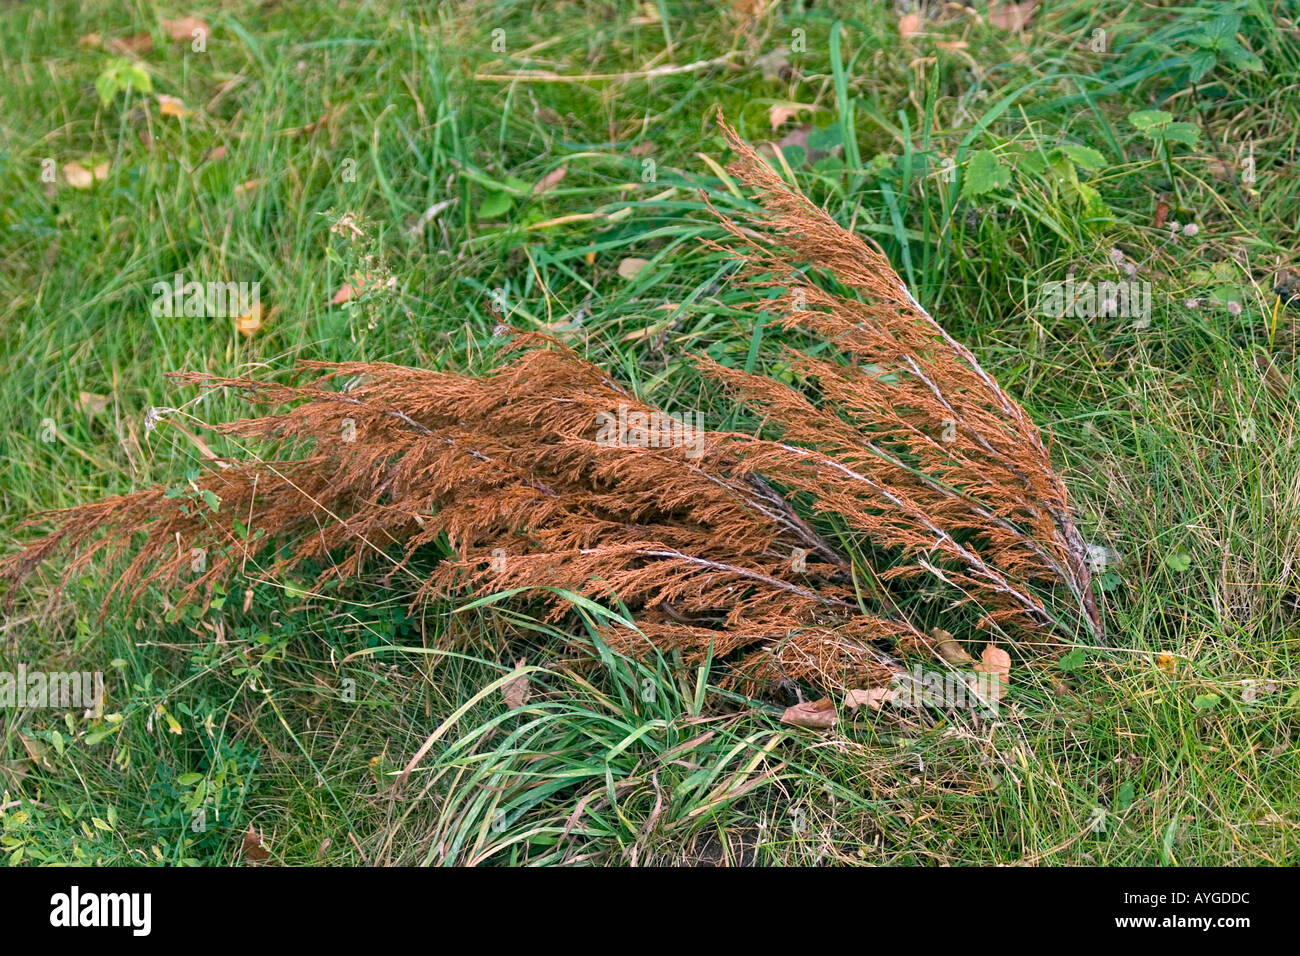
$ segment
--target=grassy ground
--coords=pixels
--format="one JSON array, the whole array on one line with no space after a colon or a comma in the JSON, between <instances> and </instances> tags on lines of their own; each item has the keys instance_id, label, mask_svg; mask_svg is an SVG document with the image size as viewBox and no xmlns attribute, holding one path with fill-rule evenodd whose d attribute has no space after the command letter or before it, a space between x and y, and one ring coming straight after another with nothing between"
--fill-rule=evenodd
<instances>
[{"instance_id":1,"label":"grassy ground","mask_svg":"<svg viewBox=\"0 0 1300 956\"><path fill-rule=\"evenodd\" d=\"M615 369L647 399L726 424L687 368L692 354L769 368L780 333L743 320L726 285L697 189L736 204L711 116L719 105L750 140L781 140L790 176L841 220L880 242L923 300L1050 432L1089 540L1115 552L1097 586L1116 648L1072 655L1059 667L1018 665L998 721L944 713L927 725L893 711L846 720L824 735L782 726L776 707L742 707L708 692L708 675L603 656L597 671L572 668L558 653L559 636L520 613L481 608L409 617L401 596L374 585L308 599L290 581L236 580L223 607L177 614L166 597L97 615L109 567L49 609L54 573L26 587L4 618L0 667L104 671L109 713L0 709L1 858L10 862L223 863L243 861L250 826L282 863L628 862L1154 864L1294 864L1299 844L1300 471L1295 374L1298 311L1279 306L1277 271L1295 265L1300 204L1300 30L1287 3L1056 2L1016 32L980 16L927 3L918 30L892 4L648 2L230 2L189 7L132 2L6 4L0 14L0 458L4 548L17 547L22 515L156 482L183 483L199 452L175 427L144 430L146 411L193 400L165 383L168 370L284 370L297 358L386 360L435 368L479 369L491 363L496 324L549 329ZM243 335L230 319L152 316L153 284L181 271L188 279L261 282L262 327ZM1151 287L1150 319L1044 314L1045 282L1123 280L1125 262ZM506 712L498 690L520 657L530 662L533 697L524 714ZM191 14L211 26L204 43L169 39L161 21ZM357 271L385 279L344 305L330 300ZM203 420L238 414L236 399L214 397L185 411ZM391 776L433 735L428 757L398 792ZM470 637L464 656L436 652L453 629ZM591 634L596 608L566 624L569 635ZM774 132L772 106L805 106ZM150 50L110 48L147 32ZM619 272L627 258L650 260L632 279Z\"/></svg>"}]
</instances>

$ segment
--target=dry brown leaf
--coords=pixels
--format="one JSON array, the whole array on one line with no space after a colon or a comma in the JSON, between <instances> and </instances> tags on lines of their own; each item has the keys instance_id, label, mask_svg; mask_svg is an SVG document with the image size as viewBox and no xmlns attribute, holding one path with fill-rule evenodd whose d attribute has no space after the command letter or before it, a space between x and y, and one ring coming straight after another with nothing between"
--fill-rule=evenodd
<instances>
[{"instance_id":1,"label":"dry brown leaf","mask_svg":"<svg viewBox=\"0 0 1300 956\"><path fill-rule=\"evenodd\" d=\"M107 41L107 48L114 52L127 55L143 53L151 51L153 43L151 34L146 32L123 38L115 38Z\"/></svg>"},{"instance_id":2,"label":"dry brown leaf","mask_svg":"<svg viewBox=\"0 0 1300 956\"><path fill-rule=\"evenodd\" d=\"M974 659L956 639L948 631L938 628L931 629L930 635L934 642L934 650L948 663L957 666L974 663Z\"/></svg>"},{"instance_id":3,"label":"dry brown leaf","mask_svg":"<svg viewBox=\"0 0 1300 956\"><path fill-rule=\"evenodd\" d=\"M95 181L95 176L93 172L74 160L65 164L62 169L65 181L73 188L82 190L91 188Z\"/></svg>"},{"instance_id":4,"label":"dry brown leaf","mask_svg":"<svg viewBox=\"0 0 1300 956\"><path fill-rule=\"evenodd\" d=\"M567 167L561 166L547 174L534 185L533 190L534 195L542 194L555 187L559 182L563 180L567 173Z\"/></svg>"},{"instance_id":5,"label":"dry brown leaf","mask_svg":"<svg viewBox=\"0 0 1300 956\"><path fill-rule=\"evenodd\" d=\"M526 675L521 675L502 686L502 694L508 709L515 710L524 706L531 697L530 684ZM523 668L526 662L522 657L516 663L516 669Z\"/></svg>"},{"instance_id":6,"label":"dry brown leaf","mask_svg":"<svg viewBox=\"0 0 1300 956\"><path fill-rule=\"evenodd\" d=\"M974 670L978 672L996 676L998 680L992 689L992 695L995 700L1000 698L1009 685L1011 660L1008 652L989 642L984 648L981 661L975 665Z\"/></svg>"},{"instance_id":7,"label":"dry brown leaf","mask_svg":"<svg viewBox=\"0 0 1300 956\"><path fill-rule=\"evenodd\" d=\"M1153 224L1154 228L1160 229L1164 227L1167 221L1170 210L1170 205L1165 199L1161 198L1157 203L1154 215Z\"/></svg>"},{"instance_id":8,"label":"dry brown leaf","mask_svg":"<svg viewBox=\"0 0 1300 956\"><path fill-rule=\"evenodd\" d=\"M903 39L908 39L920 32L923 25L923 18L920 14L914 13L908 13L900 18L898 27L900 35Z\"/></svg>"},{"instance_id":9,"label":"dry brown leaf","mask_svg":"<svg viewBox=\"0 0 1300 956\"><path fill-rule=\"evenodd\" d=\"M187 16L172 20L162 19L162 26L164 31L170 39L177 41L183 40L187 41L194 38L195 31L201 31L204 36L210 34L210 29L207 23L201 19L191 16Z\"/></svg>"},{"instance_id":10,"label":"dry brown leaf","mask_svg":"<svg viewBox=\"0 0 1300 956\"><path fill-rule=\"evenodd\" d=\"M803 702L787 708L780 721L789 725L819 730L833 727L837 719L833 701L829 698L824 698L817 701Z\"/></svg>"},{"instance_id":11,"label":"dry brown leaf","mask_svg":"<svg viewBox=\"0 0 1300 956\"><path fill-rule=\"evenodd\" d=\"M159 104L161 115L165 116L186 117L191 115L191 111L185 107L183 102L180 98L164 94L160 94L156 97Z\"/></svg>"},{"instance_id":12,"label":"dry brown leaf","mask_svg":"<svg viewBox=\"0 0 1300 956\"><path fill-rule=\"evenodd\" d=\"M250 824L249 829L244 833L241 851L244 860L249 863L256 864L262 864L272 856L265 846L263 835Z\"/></svg>"},{"instance_id":13,"label":"dry brown leaf","mask_svg":"<svg viewBox=\"0 0 1300 956\"><path fill-rule=\"evenodd\" d=\"M98 33L93 32L82 36L79 40L79 45L88 48L99 48L102 44L102 36Z\"/></svg>"},{"instance_id":14,"label":"dry brown leaf","mask_svg":"<svg viewBox=\"0 0 1300 956\"><path fill-rule=\"evenodd\" d=\"M1155 657L1155 664L1161 670L1172 675L1175 671L1177 662L1175 655L1169 652L1161 651Z\"/></svg>"},{"instance_id":15,"label":"dry brown leaf","mask_svg":"<svg viewBox=\"0 0 1300 956\"><path fill-rule=\"evenodd\" d=\"M649 260L641 258L631 257L622 259L618 267L618 274L625 279L632 280L649 264Z\"/></svg>"},{"instance_id":16,"label":"dry brown leaf","mask_svg":"<svg viewBox=\"0 0 1300 956\"><path fill-rule=\"evenodd\" d=\"M790 120L796 118L802 111L810 111L815 108L811 105L785 101L773 104L769 109L769 118L773 132Z\"/></svg>"},{"instance_id":17,"label":"dry brown leaf","mask_svg":"<svg viewBox=\"0 0 1300 956\"><path fill-rule=\"evenodd\" d=\"M584 254L584 262L589 266L593 265L596 260L596 255L595 251L590 251Z\"/></svg>"},{"instance_id":18,"label":"dry brown leaf","mask_svg":"<svg viewBox=\"0 0 1300 956\"><path fill-rule=\"evenodd\" d=\"M853 711L864 705L875 711L880 710L886 702L895 699L898 695L898 689L894 687L874 687L863 689L851 689L845 693L844 706Z\"/></svg>"},{"instance_id":19,"label":"dry brown leaf","mask_svg":"<svg viewBox=\"0 0 1300 956\"><path fill-rule=\"evenodd\" d=\"M999 3L989 12L988 17L990 24L1000 29L1017 32L1023 30L1033 18L1036 13L1038 5L1038 0L1025 0L1025 2L1009 4Z\"/></svg>"}]
</instances>

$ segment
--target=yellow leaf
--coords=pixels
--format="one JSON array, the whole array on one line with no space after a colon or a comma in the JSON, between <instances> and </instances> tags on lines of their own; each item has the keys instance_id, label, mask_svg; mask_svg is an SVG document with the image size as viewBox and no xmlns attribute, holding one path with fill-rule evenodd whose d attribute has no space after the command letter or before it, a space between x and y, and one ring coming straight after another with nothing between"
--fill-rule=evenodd
<instances>
[{"instance_id":1,"label":"yellow leaf","mask_svg":"<svg viewBox=\"0 0 1300 956\"><path fill-rule=\"evenodd\" d=\"M254 304L248 313L240 316L236 319L236 327L238 332L246 336L251 336L261 328L262 322L262 310L260 302Z\"/></svg>"},{"instance_id":2,"label":"yellow leaf","mask_svg":"<svg viewBox=\"0 0 1300 956\"><path fill-rule=\"evenodd\" d=\"M622 277L629 280L634 278L649 264L649 260L641 258L631 257L622 259L618 267L618 274Z\"/></svg>"},{"instance_id":3,"label":"yellow leaf","mask_svg":"<svg viewBox=\"0 0 1300 956\"><path fill-rule=\"evenodd\" d=\"M82 190L91 188L95 180L94 173L75 161L63 165L63 174L66 182L73 188Z\"/></svg>"},{"instance_id":4,"label":"yellow leaf","mask_svg":"<svg viewBox=\"0 0 1300 956\"><path fill-rule=\"evenodd\" d=\"M191 111L185 107L182 100L176 97L160 94L157 98L160 108L161 115L167 116L186 117L191 115Z\"/></svg>"}]
</instances>

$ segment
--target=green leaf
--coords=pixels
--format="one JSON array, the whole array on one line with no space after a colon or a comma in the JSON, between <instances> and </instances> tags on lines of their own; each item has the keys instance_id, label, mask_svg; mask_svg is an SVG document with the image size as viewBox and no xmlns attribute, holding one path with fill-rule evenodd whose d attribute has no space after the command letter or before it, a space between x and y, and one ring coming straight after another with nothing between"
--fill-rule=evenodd
<instances>
[{"instance_id":1,"label":"green leaf","mask_svg":"<svg viewBox=\"0 0 1300 956\"><path fill-rule=\"evenodd\" d=\"M1200 50L1191 54L1187 59L1190 70L1189 79L1192 83L1198 82L1213 69L1217 62L1217 54L1211 50Z\"/></svg>"},{"instance_id":2,"label":"green leaf","mask_svg":"<svg viewBox=\"0 0 1300 956\"><path fill-rule=\"evenodd\" d=\"M99 817L92 817L92 822L96 828L105 831L112 832L112 826L105 820Z\"/></svg>"},{"instance_id":3,"label":"green leaf","mask_svg":"<svg viewBox=\"0 0 1300 956\"><path fill-rule=\"evenodd\" d=\"M1192 705L1195 709L1202 710L1209 710L1214 708L1218 703L1220 699L1220 695L1211 693L1199 695L1193 700Z\"/></svg>"},{"instance_id":4,"label":"green leaf","mask_svg":"<svg viewBox=\"0 0 1300 956\"><path fill-rule=\"evenodd\" d=\"M132 88L148 94L152 89L150 76L142 66L127 58L118 58L111 61L95 80L95 88L102 106L107 106L119 92Z\"/></svg>"},{"instance_id":5,"label":"green leaf","mask_svg":"<svg viewBox=\"0 0 1300 956\"><path fill-rule=\"evenodd\" d=\"M998 161L994 154L987 150L981 150L973 155L966 166L962 192L963 198L970 198L980 196L1009 184L1011 178L1010 169Z\"/></svg>"},{"instance_id":6,"label":"green leaf","mask_svg":"<svg viewBox=\"0 0 1300 956\"><path fill-rule=\"evenodd\" d=\"M209 508L214 512L219 512L221 500L214 492L209 489L201 489L201 495Z\"/></svg>"},{"instance_id":7,"label":"green leaf","mask_svg":"<svg viewBox=\"0 0 1300 956\"><path fill-rule=\"evenodd\" d=\"M1132 113L1128 116L1129 122L1137 129L1144 132L1165 127L1173 120L1172 114L1158 110L1145 110Z\"/></svg>"},{"instance_id":8,"label":"green leaf","mask_svg":"<svg viewBox=\"0 0 1300 956\"><path fill-rule=\"evenodd\" d=\"M188 773L178 777L176 782L182 786L192 786L203 780L203 775L199 773Z\"/></svg>"},{"instance_id":9,"label":"green leaf","mask_svg":"<svg viewBox=\"0 0 1300 956\"><path fill-rule=\"evenodd\" d=\"M1070 160L1078 166L1090 171L1102 168L1108 164L1104 155L1093 148L1077 145L1063 145L1061 150Z\"/></svg>"},{"instance_id":10,"label":"green leaf","mask_svg":"<svg viewBox=\"0 0 1300 956\"><path fill-rule=\"evenodd\" d=\"M1131 780L1125 780L1117 790L1115 800L1115 806L1116 810L1122 812L1128 810L1133 804L1135 797L1135 786Z\"/></svg>"},{"instance_id":11,"label":"green leaf","mask_svg":"<svg viewBox=\"0 0 1300 956\"><path fill-rule=\"evenodd\" d=\"M1263 61L1257 56L1251 53L1239 44L1235 42L1220 52L1236 66L1252 72L1262 72L1264 68Z\"/></svg>"},{"instance_id":12,"label":"green leaf","mask_svg":"<svg viewBox=\"0 0 1300 956\"><path fill-rule=\"evenodd\" d=\"M477 214L479 218L489 219L498 217L509 211L514 206L514 199L512 195L506 192L497 192L488 196L478 207Z\"/></svg>"},{"instance_id":13,"label":"green leaf","mask_svg":"<svg viewBox=\"0 0 1300 956\"><path fill-rule=\"evenodd\" d=\"M1058 668L1064 672L1070 672L1076 670L1085 663L1087 656L1086 652L1084 648L1075 648L1070 651L1061 657L1057 663Z\"/></svg>"},{"instance_id":14,"label":"green leaf","mask_svg":"<svg viewBox=\"0 0 1300 956\"><path fill-rule=\"evenodd\" d=\"M1180 573L1186 572L1191 566L1191 558L1186 552L1176 552L1170 554L1165 557L1165 563L1170 569Z\"/></svg>"},{"instance_id":15,"label":"green leaf","mask_svg":"<svg viewBox=\"0 0 1300 956\"><path fill-rule=\"evenodd\" d=\"M1204 26L1202 31L1205 35L1221 42L1227 40L1234 39L1240 28L1241 18L1240 14L1227 14L1216 17Z\"/></svg>"},{"instance_id":16,"label":"green leaf","mask_svg":"<svg viewBox=\"0 0 1300 956\"><path fill-rule=\"evenodd\" d=\"M1200 130L1195 124L1184 122L1176 122L1171 124L1162 132L1165 139L1185 143L1183 144L1194 147L1199 137Z\"/></svg>"}]
</instances>

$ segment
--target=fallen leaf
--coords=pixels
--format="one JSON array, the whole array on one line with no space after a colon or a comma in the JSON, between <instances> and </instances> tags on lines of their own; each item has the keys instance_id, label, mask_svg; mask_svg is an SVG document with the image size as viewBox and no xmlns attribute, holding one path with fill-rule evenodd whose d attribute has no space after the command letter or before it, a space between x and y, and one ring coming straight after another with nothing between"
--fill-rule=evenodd
<instances>
[{"instance_id":1,"label":"fallen leaf","mask_svg":"<svg viewBox=\"0 0 1300 956\"><path fill-rule=\"evenodd\" d=\"M228 152L226 145L218 145L207 152L204 157L205 161L214 162L224 159Z\"/></svg>"},{"instance_id":2,"label":"fallen leaf","mask_svg":"<svg viewBox=\"0 0 1300 956\"><path fill-rule=\"evenodd\" d=\"M955 666L974 663L974 659L956 639L946 630L935 628L929 633L934 642L934 650L947 662Z\"/></svg>"},{"instance_id":3,"label":"fallen leaf","mask_svg":"<svg viewBox=\"0 0 1300 956\"><path fill-rule=\"evenodd\" d=\"M65 164L62 169L64 178L68 185L76 189L88 189L95 183L95 177L93 172L74 160Z\"/></svg>"},{"instance_id":4,"label":"fallen leaf","mask_svg":"<svg viewBox=\"0 0 1300 956\"><path fill-rule=\"evenodd\" d=\"M320 116L317 120L299 127L283 131L283 135L294 136L302 136L309 135L317 131L326 125L329 121L331 117L331 113L327 112Z\"/></svg>"},{"instance_id":5,"label":"fallen leaf","mask_svg":"<svg viewBox=\"0 0 1300 956\"><path fill-rule=\"evenodd\" d=\"M508 709L515 710L524 706L530 698L530 686L527 676L522 675L509 682L502 687L502 694ZM521 658L516 663L516 669L524 667L526 660Z\"/></svg>"},{"instance_id":6,"label":"fallen leaf","mask_svg":"<svg viewBox=\"0 0 1300 956\"><path fill-rule=\"evenodd\" d=\"M561 166L547 174L535 184L532 191L534 195L542 194L555 187L559 182L563 180L567 173L567 167Z\"/></svg>"},{"instance_id":7,"label":"fallen leaf","mask_svg":"<svg viewBox=\"0 0 1300 956\"><path fill-rule=\"evenodd\" d=\"M872 710L879 711L885 703L898 696L898 688L889 686L860 689L851 689L846 692L844 704L848 709L855 711L860 707L865 705Z\"/></svg>"},{"instance_id":8,"label":"fallen leaf","mask_svg":"<svg viewBox=\"0 0 1300 956\"><path fill-rule=\"evenodd\" d=\"M625 279L630 280L634 278L649 264L649 260L641 258L631 257L622 259L618 267L618 274Z\"/></svg>"},{"instance_id":9,"label":"fallen leaf","mask_svg":"<svg viewBox=\"0 0 1300 956\"><path fill-rule=\"evenodd\" d=\"M236 318L236 328L239 333L246 336L252 336L262 327L262 310L260 302L253 305L249 312Z\"/></svg>"},{"instance_id":10,"label":"fallen leaf","mask_svg":"<svg viewBox=\"0 0 1300 956\"><path fill-rule=\"evenodd\" d=\"M358 272L353 275L351 279L340 287L331 300L331 305L337 305L345 303L365 292L385 287L392 288L396 287L396 277L385 278L381 276L373 276Z\"/></svg>"},{"instance_id":11,"label":"fallen leaf","mask_svg":"<svg viewBox=\"0 0 1300 956\"><path fill-rule=\"evenodd\" d=\"M1163 199L1160 199L1157 204L1154 216L1153 223L1154 227L1158 229L1163 228L1167 221L1170 210L1169 203Z\"/></svg>"},{"instance_id":12,"label":"fallen leaf","mask_svg":"<svg viewBox=\"0 0 1300 956\"><path fill-rule=\"evenodd\" d=\"M171 20L161 20L163 29L169 38L176 41L187 40L194 38L195 31L200 31L205 36L211 32L207 23L199 18L189 16Z\"/></svg>"},{"instance_id":13,"label":"fallen leaf","mask_svg":"<svg viewBox=\"0 0 1300 956\"><path fill-rule=\"evenodd\" d=\"M790 62L789 57L791 52L788 46L780 46L754 60L754 65L759 66L764 81L788 80L795 72Z\"/></svg>"},{"instance_id":14,"label":"fallen leaf","mask_svg":"<svg viewBox=\"0 0 1300 956\"><path fill-rule=\"evenodd\" d=\"M829 697L816 701L799 703L786 709L781 719L784 724L812 729L828 729L834 726L837 718L833 702Z\"/></svg>"},{"instance_id":15,"label":"fallen leaf","mask_svg":"<svg viewBox=\"0 0 1300 956\"><path fill-rule=\"evenodd\" d=\"M593 265L596 260L596 255L595 251L590 251L584 254L584 262L589 266Z\"/></svg>"},{"instance_id":16,"label":"fallen leaf","mask_svg":"<svg viewBox=\"0 0 1300 956\"><path fill-rule=\"evenodd\" d=\"M990 23L994 26L1007 31L1022 31L1034 17L1038 4L1038 0L1026 0L1026 2L1009 4L998 3L989 13L988 18Z\"/></svg>"},{"instance_id":17,"label":"fallen leaf","mask_svg":"<svg viewBox=\"0 0 1300 956\"><path fill-rule=\"evenodd\" d=\"M85 392L79 392L77 407L88 415L102 414L107 410L110 400L109 396Z\"/></svg>"},{"instance_id":18,"label":"fallen leaf","mask_svg":"<svg viewBox=\"0 0 1300 956\"><path fill-rule=\"evenodd\" d=\"M241 850L244 860L250 863L257 864L263 863L271 857L270 853L265 847L263 835L250 824L248 831L244 835Z\"/></svg>"},{"instance_id":19,"label":"fallen leaf","mask_svg":"<svg viewBox=\"0 0 1300 956\"><path fill-rule=\"evenodd\" d=\"M152 49L152 35L146 32L123 38L115 38L107 41L107 46L111 51L123 54L137 54L147 52Z\"/></svg>"},{"instance_id":20,"label":"fallen leaf","mask_svg":"<svg viewBox=\"0 0 1300 956\"><path fill-rule=\"evenodd\" d=\"M905 40L917 34L921 30L923 23L923 18L920 14L914 13L908 13L900 18L898 27L900 36Z\"/></svg>"},{"instance_id":21,"label":"fallen leaf","mask_svg":"<svg viewBox=\"0 0 1300 956\"><path fill-rule=\"evenodd\" d=\"M79 45L89 48L99 48L102 44L102 38L100 34L93 32L83 36L79 40Z\"/></svg>"},{"instance_id":22,"label":"fallen leaf","mask_svg":"<svg viewBox=\"0 0 1300 956\"><path fill-rule=\"evenodd\" d=\"M800 112L814 110L812 105L784 101L775 103L769 107L769 119L774 132L790 120L796 118Z\"/></svg>"},{"instance_id":23,"label":"fallen leaf","mask_svg":"<svg viewBox=\"0 0 1300 956\"><path fill-rule=\"evenodd\" d=\"M156 97L159 104L161 115L166 116L186 117L191 115L191 111L185 107L183 102L180 98L164 94L160 94Z\"/></svg>"},{"instance_id":24,"label":"fallen leaf","mask_svg":"<svg viewBox=\"0 0 1300 956\"><path fill-rule=\"evenodd\" d=\"M628 154L634 157L639 157L651 155L658 150L657 144L649 140L644 140L629 147Z\"/></svg>"},{"instance_id":25,"label":"fallen leaf","mask_svg":"<svg viewBox=\"0 0 1300 956\"><path fill-rule=\"evenodd\" d=\"M992 694L995 699L1000 699L1009 683L1010 668L1011 662L1009 655L1006 651L989 642L982 653L980 662L975 665L974 671L994 675L998 678Z\"/></svg>"},{"instance_id":26,"label":"fallen leaf","mask_svg":"<svg viewBox=\"0 0 1300 956\"><path fill-rule=\"evenodd\" d=\"M1155 654L1155 663L1158 668L1167 673L1172 674L1176 671L1177 660L1174 654L1164 651Z\"/></svg>"},{"instance_id":27,"label":"fallen leaf","mask_svg":"<svg viewBox=\"0 0 1300 956\"><path fill-rule=\"evenodd\" d=\"M534 114L537 119L546 126L562 126L564 122L562 117L557 111L550 107L542 106L535 109Z\"/></svg>"}]
</instances>

